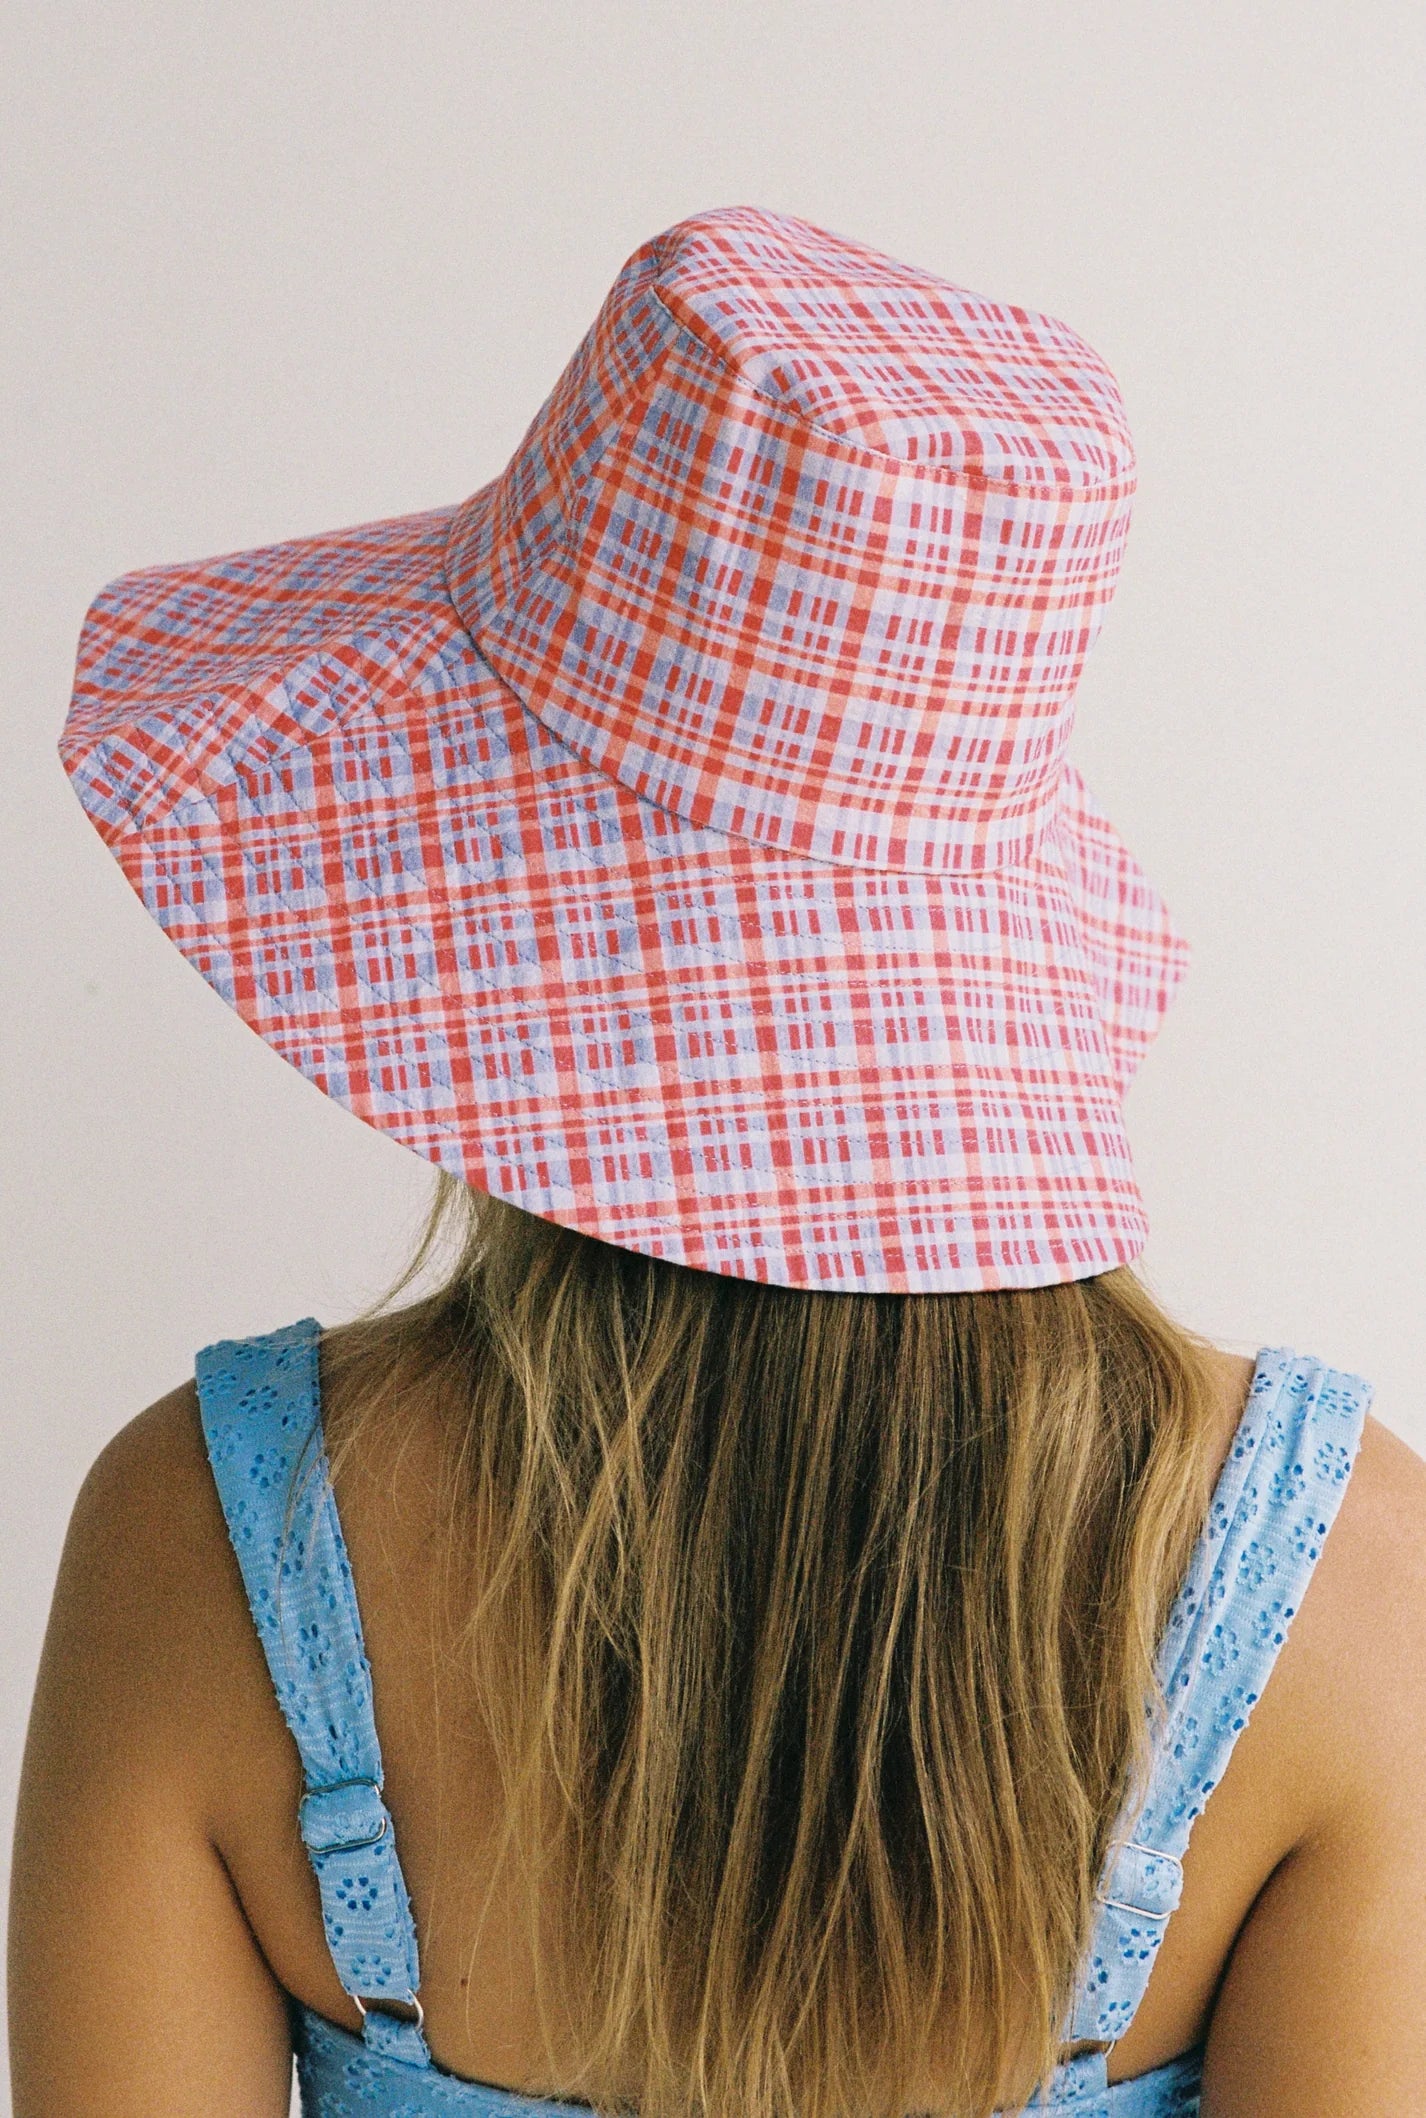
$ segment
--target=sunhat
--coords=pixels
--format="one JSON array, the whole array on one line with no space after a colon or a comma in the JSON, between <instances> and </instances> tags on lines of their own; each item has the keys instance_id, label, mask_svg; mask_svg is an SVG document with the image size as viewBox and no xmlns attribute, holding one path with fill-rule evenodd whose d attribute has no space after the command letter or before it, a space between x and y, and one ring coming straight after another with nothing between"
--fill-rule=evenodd
<instances>
[{"instance_id":1,"label":"sunhat","mask_svg":"<svg viewBox=\"0 0 1426 2118\"><path fill-rule=\"evenodd\" d=\"M61 754L85 807L152 916L231 1008L321 1090L434 1163L539 1215L642 1253L730 1275L810 1289L902 1292L1035 1286L1099 1273L1139 1255L1148 1229L1123 1123L1123 1095L1189 962L1187 941L1067 756L1078 677L1115 585L1135 483L1134 452L1114 376L1078 334L1051 317L984 297L801 219L735 206L692 215L635 249L505 469L462 504L117 579L88 611Z\"/></svg>"}]
</instances>

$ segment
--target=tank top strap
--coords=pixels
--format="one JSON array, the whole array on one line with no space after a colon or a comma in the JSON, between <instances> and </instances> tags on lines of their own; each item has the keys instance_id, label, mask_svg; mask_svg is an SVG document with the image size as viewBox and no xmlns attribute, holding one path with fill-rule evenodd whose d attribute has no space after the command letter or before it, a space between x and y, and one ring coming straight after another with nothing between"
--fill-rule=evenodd
<instances>
[{"instance_id":1,"label":"tank top strap","mask_svg":"<svg viewBox=\"0 0 1426 2118\"><path fill-rule=\"evenodd\" d=\"M322 1326L308 1318L270 1334L209 1345L196 1356L195 1373L206 1447L232 1544L280 1706L299 1750L304 1782L298 1826L317 1879L327 1940L341 1985L362 2007L364 2040L370 2048L427 2067L431 2058L420 2025L418 1944L390 1814L383 1800L383 1768L374 1717L372 1686L349 1559L335 1504L322 1430L318 1352ZM413 2002L416 2023L384 2010L382 2001Z\"/></svg>"},{"instance_id":2,"label":"tank top strap","mask_svg":"<svg viewBox=\"0 0 1426 2118\"><path fill-rule=\"evenodd\" d=\"M1114 1833L1098 1890L1100 1912L1065 2039L1119 2040L1136 2013L1167 1923L1182 1894L1182 1860L1194 1821L1201 1814L1269 1677L1331 1527L1356 1458L1374 1385L1280 1346L1261 1349L1240 1425L1216 1485L1206 1520L1166 1624L1156 1664L1167 1708L1156 1737L1146 1786L1127 1804Z\"/></svg>"}]
</instances>

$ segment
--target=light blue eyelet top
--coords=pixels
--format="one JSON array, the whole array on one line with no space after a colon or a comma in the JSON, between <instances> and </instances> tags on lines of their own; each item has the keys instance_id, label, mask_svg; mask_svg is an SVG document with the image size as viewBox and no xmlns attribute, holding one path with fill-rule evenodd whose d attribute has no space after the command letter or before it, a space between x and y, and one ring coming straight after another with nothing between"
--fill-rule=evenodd
<instances>
[{"instance_id":1,"label":"light blue eyelet top","mask_svg":"<svg viewBox=\"0 0 1426 2118\"><path fill-rule=\"evenodd\" d=\"M212 1345L197 1355L196 1373L206 1445L230 1535L279 1701L300 1753L305 1783L298 1824L319 1884L326 1935L341 1985L366 2008L360 2037L293 2003L294 2042L304 2118L540 2118L540 2114L587 2114L586 2106L547 2101L460 2078L435 2063L411 2006L421 1987L417 1938L383 1786L368 1664L349 1560L331 1487L321 1425L318 1322L310 1318L266 1335ZM1162 1641L1158 1667L1169 1707L1142 1808L1121 1818L1099 1890L1101 1909L1064 2039L1116 2042L1132 2022L1181 1888L1184 1848L1281 1650L1354 1465L1373 1385L1282 1347L1260 1351L1246 1406ZM1145 2074L1109 2087L1104 2052L1086 2053L1060 2067L1041 2110L1087 2118L1176 2118L1199 2111L1201 2046Z\"/></svg>"}]
</instances>

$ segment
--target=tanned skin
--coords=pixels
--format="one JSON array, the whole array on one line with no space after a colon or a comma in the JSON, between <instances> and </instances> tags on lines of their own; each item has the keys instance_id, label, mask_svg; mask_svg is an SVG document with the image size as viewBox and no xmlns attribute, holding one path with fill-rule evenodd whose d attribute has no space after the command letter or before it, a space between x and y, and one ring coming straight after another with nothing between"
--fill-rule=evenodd
<instances>
[{"instance_id":1,"label":"tanned skin","mask_svg":"<svg viewBox=\"0 0 1426 2118\"><path fill-rule=\"evenodd\" d=\"M73 1512L50 1619L24 1763L12 1900L11 1999L16 2118L287 2118L290 2074L286 1993L352 2030L360 2023L325 1950L315 1883L296 1832L299 1761L277 1707L218 1506L190 1383L126 1425L92 1467ZM1111 2082L1153 2069L1207 2036L1203 2118L1369 2118L1426 2110L1426 1463L1370 1417L1356 1470L1275 1670L1189 1845L1183 1893L1133 2026L1109 2056ZM432 1491L437 1435L416 1414L399 1447L374 1442L346 1468L338 1489L373 1671L386 1786L420 1932L427 2031L437 2061L458 2075L558 2095L543 2071L517 1900L498 1875L479 1945L474 1928L491 1871L494 1775L445 1652L437 1610ZM1253 1363L1224 1353L1220 1462L1243 1409Z\"/></svg>"}]
</instances>

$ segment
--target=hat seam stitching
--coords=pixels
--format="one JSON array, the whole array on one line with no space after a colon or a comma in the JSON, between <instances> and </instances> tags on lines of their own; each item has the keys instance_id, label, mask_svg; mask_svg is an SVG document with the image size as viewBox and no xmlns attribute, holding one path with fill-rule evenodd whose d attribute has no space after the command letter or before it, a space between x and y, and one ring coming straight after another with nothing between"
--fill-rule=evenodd
<instances>
[{"instance_id":1,"label":"hat seam stitching","mask_svg":"<svg viewBox=\"0 0 1426 2118\"><path fill-rule=\"evenodd\" d=\"M604 783L620 788L628 797L672 818L681 829L708 832L788 860L857 873L900 875L935 882L986 875L1029 873L1026 856L973 868L944 867L849 860L773 843L748 832L690 818L677 809L632 786L602 762L586 755L569 738L553 727L518 692L481 646L479 636L469 631L452 601L459 631L494 678L520 709L538 723L544 734L586 770L596 773ZM1039 860L1041 849L1057 827L1064 807L1063 768L1067 757L1062 753L1059 763L1057 799L1047 807L1047 819L1030 850L1029 861ZM547 554L563 539L553 536L543 548ZM543 579L551 579L541 562L538 569Z\"/></svg>"},{"instance_id":2,"label":"hat seam stitching","mask_svg":"<svg viewBox=\"0 0 1426 2118\"><path fill-rule=\"evenodd\" d=\"M1092 496L1137 490L1137 467L1116 477L1089 481L1047 482L1000 478L969 468L938 472L930 461L896 457L849 439L811 417L794 411L788 403L755 384L743 370L672 309L653 279L646 290L678 332L761 402L779 414L787 423L811 432L855 457L865 458L874 467L889 467L898 474L927 476L938 484L971 486L978 490L1060 498L1075 494Z\"/></svg>"},{"instance_id":3,"label":"hat seam stitching","mask_svg":"<svg viewBox=\"0 0 1426 2118\"><path fill-rule=\"evenodd\" d=\"M1060 827L1068 791L1062 772L1068 757L1061 757L1059 796L1029 856L970 869L844 860L793 847L775 845L748 832L690 819L673 807L634 787L581 751L529 705L481 649L478 637L467 628L449 590L446 552L439 559L445 623L432 625L426 653L438 658L444 639L464 643L521 711L535 720L544 734L583 770L597 774L601 783L620 789L628 798L671 818L680 830L706 833L790 862L855 873L903 876L930 883L965 881L981 876L1033 875L1047 866L1055 873L1061 872L1054 860L1044 861L1042 850ZM219 778L206 768L183 786L165 785L166 798L160 806L144 800L132 787L120 792L118 784L126 775L113 774L109 799L128 821L121 834L145 842L145 829L168 822L191 801L211 801L232 788L254 799L249 783L279 768L285 758L317 756L323 745L339 743L369 715L380 721L379 703L371 693L322 731L298 733L257 759L240 758L225 749L217 755L231 765L233 778ZM399 666L405 687L418 696L422 687L410 672L409 640L391 625L359 628L345 644L373 639L387 646ZM106 771L110 758L123 748L124 735L141 736L138 716L102 737L85 755L84 765ZM546 540L537 569L544 574L543 556L565 540L559 529ZM151 759L146 759L155 780L163 784L163 776ZM264 727L258 741L272 737L272 728Z\"/></svg>"}]
</instances>

